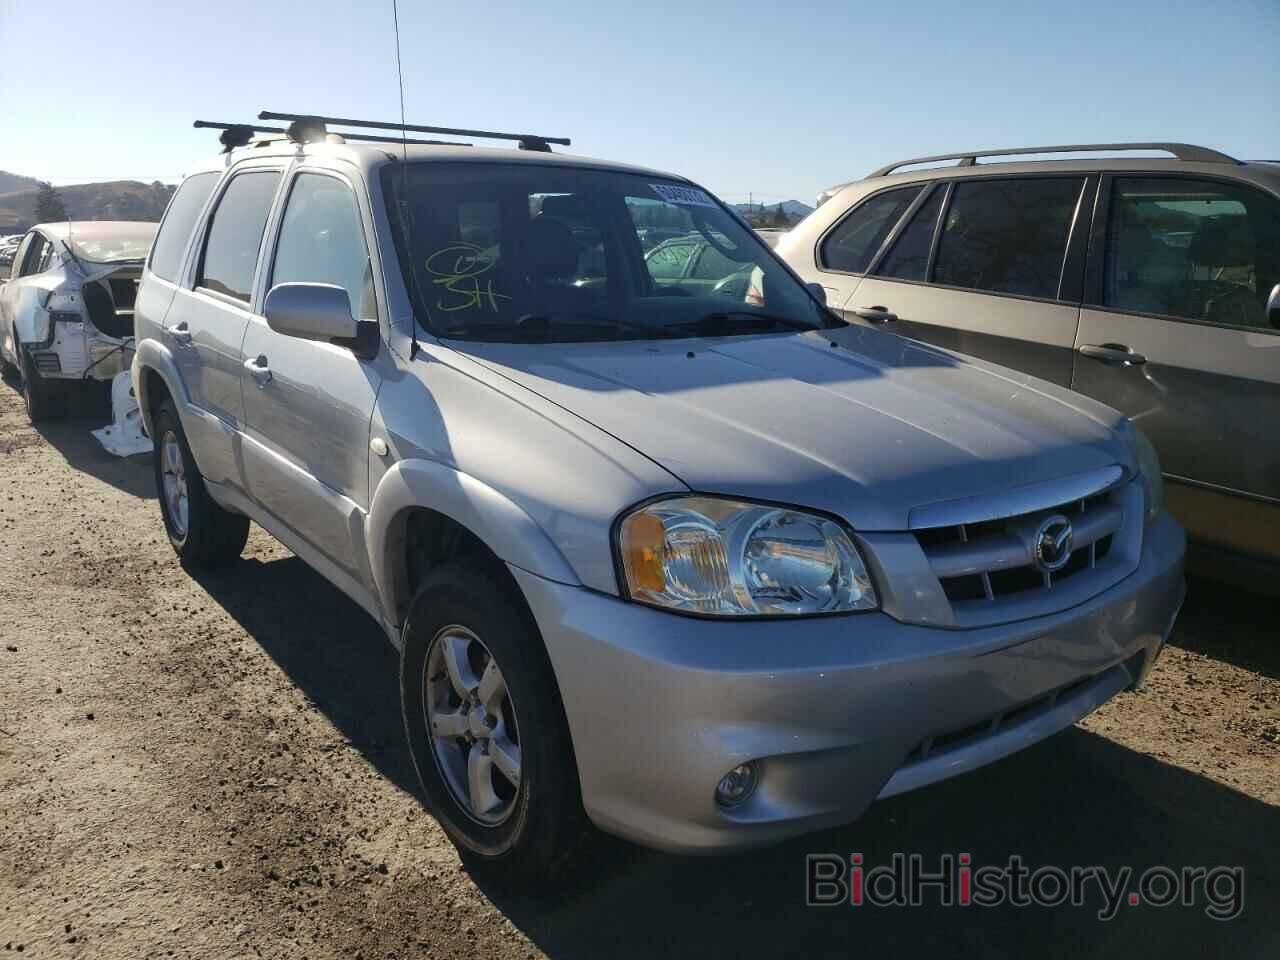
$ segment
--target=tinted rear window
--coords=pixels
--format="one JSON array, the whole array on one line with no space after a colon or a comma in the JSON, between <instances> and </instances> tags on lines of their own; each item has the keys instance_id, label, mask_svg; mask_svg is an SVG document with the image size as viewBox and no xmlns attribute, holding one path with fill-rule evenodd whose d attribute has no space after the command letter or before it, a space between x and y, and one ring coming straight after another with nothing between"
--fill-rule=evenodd
<instances>
[{"instance_id":1,"label":"tinted rear window","mask_svg":"<svg viewBox=\"0 0 1280 960\"><path fill-rule=\"evenodd\" d=\"M978 290L1051 299L1056 297L1072 221L1084 178L1015 179L957 182L945 219L933 279L935 283Z\"/></svg>"},{"instance_id":2,"label":"tinted rear window","mask_svg":"<svg viewBox=\"0 0 1280 960\"><path fill-rule=\"evenodd\" d=\"M182 260L194 223L216 183L219 175L211 172L191 176L180 185L171 201L153 245L150 267L152 273L164 279L176 282L182 265Z\"/></svg>"},{"instance_id":3,"label":"tinted rear window","mask_svg":"<svg viewBox=\"0 0 1280 960\"><path fill-rule=\"evenodd\" d=\"M206 242L198 284L212 291L224 294L246 302L250 301L255 268L266 222L280 177L279 171L263 171L239 174L234 177L223 194L213 215Z\"/></svg>"},{"instance_id":4,"label":"tinted rear window","mask_svg":"<svg viewBox=\"0 0 1280 960\"><path fill-rule=\"evenodd\" d=\"M831 233L822 245L821 260L823 266L832 270L854 273L864 273L885 239L920 192L919 185L884 192L871 197L853 210Z\"/></svg>"}]
</instances>

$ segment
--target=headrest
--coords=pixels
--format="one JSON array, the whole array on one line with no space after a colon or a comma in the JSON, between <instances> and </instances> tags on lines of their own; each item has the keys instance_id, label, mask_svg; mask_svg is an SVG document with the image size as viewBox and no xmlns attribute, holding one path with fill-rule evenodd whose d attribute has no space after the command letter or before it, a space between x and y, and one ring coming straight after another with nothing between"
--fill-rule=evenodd
<instances>
[{"instance_id":1,"label":"headrest","mask_svg":"<svg viewBox=\"0 0 1280 960\"><path fill-rule=\"evenodd\" d=\"M548 217L575 218L581 219L585 217L586 211L584 200L580 195L567 194L546 196L542 198L540 208L541 214Z\"/></svg>"},{"instance_id":2,"label":"headrest","mask_svg":"<svg viewBox=\"0 0 1280 960\"><path fill-rule=\"evenodd\" d=\"M524 258L531 274L541 279L566 279L576 275L579 261L579 248L569 228L560 221L541 215L529 222L525 237Z\"/></svg>"},{"instance_id":3,"label":"headrest","mask_svg":"<svg viewBox=\"0 0 1280 960\"><path fill-rule=\"evenodd\" d=\"M1255 261L1255 248L1253 236L1246 217L1237 215L1208 218L1199 228L1190 243L1189 256L1194 263L1214 267L1252 266Z\"/></svg>"}]
</instances>

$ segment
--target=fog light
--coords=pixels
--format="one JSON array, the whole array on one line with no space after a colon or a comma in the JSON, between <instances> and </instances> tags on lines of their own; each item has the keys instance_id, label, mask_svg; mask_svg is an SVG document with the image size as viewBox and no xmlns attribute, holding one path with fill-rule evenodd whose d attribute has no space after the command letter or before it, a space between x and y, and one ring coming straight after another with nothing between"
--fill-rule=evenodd
<instances>
[{"instance_id":1,"label":"fog light","mask_svg":"<svg viewBox=\"0 0 1280 960\"><path fill-rule=\"evenodd\" d=\"M733 807L739 805L752 796L759 782L758 766L755 760L734 768L721 779L716 789L716 799L718 804L725 807Z\"/></svg>"}]
</instances>

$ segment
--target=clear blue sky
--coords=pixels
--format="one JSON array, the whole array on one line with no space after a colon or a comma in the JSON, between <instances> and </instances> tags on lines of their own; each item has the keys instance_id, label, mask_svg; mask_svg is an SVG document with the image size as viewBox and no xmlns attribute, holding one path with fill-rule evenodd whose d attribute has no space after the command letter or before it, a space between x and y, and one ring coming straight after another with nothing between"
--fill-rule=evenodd
<instances>
[{"instance_id":1,"label":"clear blue sky","mask_svg":"<svg viewBox=\"0 0 1280 960\"><path fill-rule=\"evenodd\" d=\"M572 136L574 152L650 165L691 176L729 200L801 198L893 159L958 149L1066 142L1165 139L1203 143L1247 159L1280 157L1280 0L1097 0L861 3L856 0L696 0L679 4L486 0L446 3L400 0L407 114L410 121ZM189 129L193 118L244 121L263 108L396 119L398 111L391 0L284 2L276 0L129 0L125 2L0 0L0 169L65 182L108 178L172 179L217 147L209 132Z\"/></svg>"}]
</instances>

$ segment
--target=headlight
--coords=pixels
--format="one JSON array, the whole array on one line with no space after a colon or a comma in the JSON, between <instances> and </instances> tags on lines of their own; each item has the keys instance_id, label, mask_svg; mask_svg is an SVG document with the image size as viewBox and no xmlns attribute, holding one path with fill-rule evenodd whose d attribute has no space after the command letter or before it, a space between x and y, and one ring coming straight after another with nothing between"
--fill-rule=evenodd
<instances>
[{"instance_id":1,"label":"headlight","mask_svg":"<svg viewBox=\"0 0 1280 960\"><path fill-rule=\"evenodd\" d=\"M625 592L634 600L687 613L716 616L780 616L875 610L878 603L869 575L855 545L841 526L828 518L796 510L711 497L675 497L645 505L625 516L617 530Z\"/></svg>"},{"instance_id":2,"label":"headlight","mask_svg":"<svg viewBox=\"0 0 1280 960\"><path fill-rule=\"evenodd\" d=\"M1149 440L1131 420L1125 420L1129 427L1125 432L1146 487L1147 495L1145 521L1150 524L1164 507L1164 491L1161 466L1157 452Z\"/></svg>"}]
</instances>

